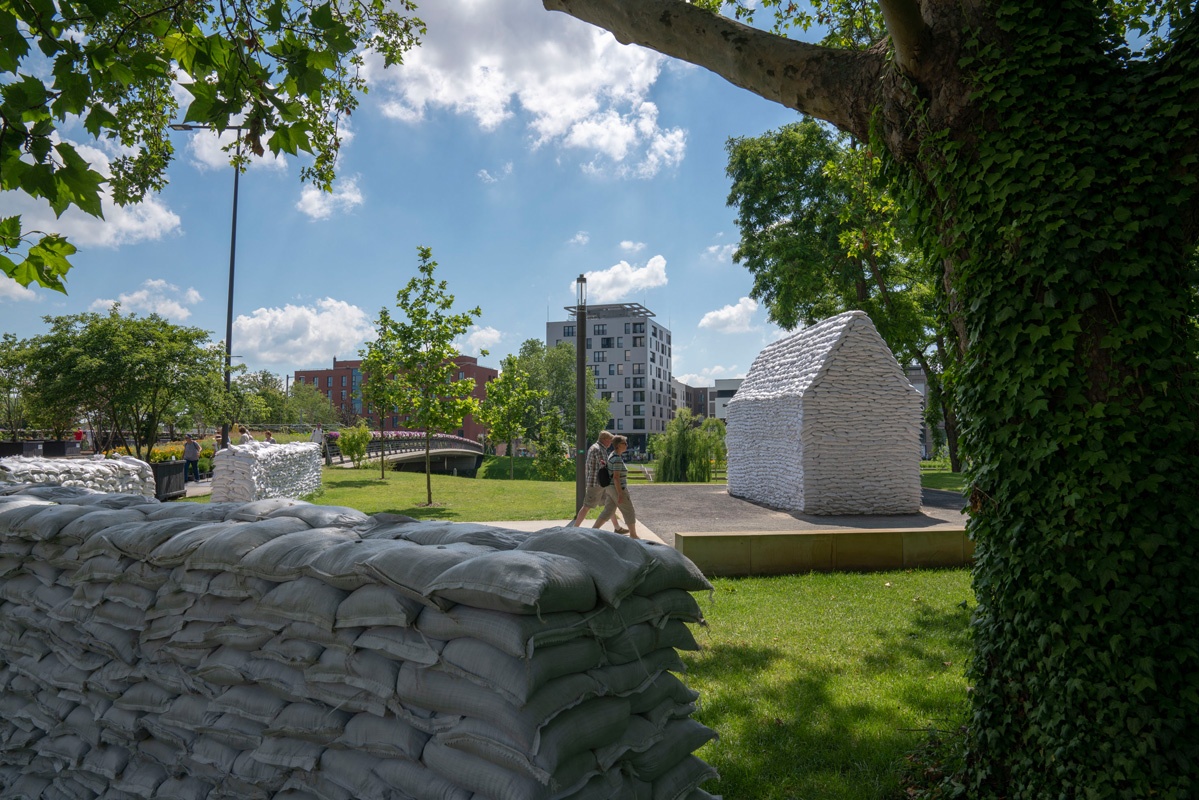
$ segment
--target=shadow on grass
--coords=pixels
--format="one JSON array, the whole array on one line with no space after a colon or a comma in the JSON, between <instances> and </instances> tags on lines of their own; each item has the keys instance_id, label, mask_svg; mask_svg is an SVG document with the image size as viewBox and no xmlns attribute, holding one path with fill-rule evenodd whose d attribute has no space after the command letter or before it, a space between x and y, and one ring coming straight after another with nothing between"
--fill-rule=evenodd
<instances>
[{"instance_id":1,"label":"shadow on grass","mask_svg":"<svg viewBox=\"0 0 1199 800\"><path fill-rule=\"evenodd\" d=\"M962 668L944 664L946 641L966 636L969 612L956 608L944 612L925 606L900 630L874 630L863 655L839 666L817 654L806 656L801 645L787 652L771 647L718 644L688 658L688 684L702 693L696 718L721 734L721 739L704 747L697 754L720 771L722 779L705 784L706 791L734 800L750 798L765 800L888 800L899 797L901 763L927 736L913 720L940 720L955 716L966 700L956 681L926 680L928 675Z\"/></svg>"}]
</instances>

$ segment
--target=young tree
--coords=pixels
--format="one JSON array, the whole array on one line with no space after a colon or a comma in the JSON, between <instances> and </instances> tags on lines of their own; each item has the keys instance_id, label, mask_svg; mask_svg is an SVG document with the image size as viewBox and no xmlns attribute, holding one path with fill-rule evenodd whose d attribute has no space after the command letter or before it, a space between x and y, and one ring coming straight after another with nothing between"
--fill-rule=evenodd
<instances>
[{"instance_id":1,"label":"young tree","mask_svg":"<svg viewBox=\"0 0 1199 800\"><path fill-rule=\"evenodd\" d=\"M531 387L529 376L519 365L516 357L509 356L502 362L499 376L487 384L487 394L479 412L479 419L489 430L492 440L507 441L510 465L510 479L514 478L514 440L525 436L527 432L526 414L529 408L544 399L548 393Z\"/></svg>"},{"instance_id":2,"label":"young tree","mask_svg":"<svg viewBox=\"0 0 1199 800\"><path fill-rule=\"evenodd\" d=\"M0 426L4 427L13 442L18 441L20 428L25 427L27 421L26 406L26 397L28 393L28 371L29 357L26 351L28 344L10 333L5 333L0 340Z\"/></svg>"},{"instance_id":3,"label":"young tree","mask_svg":"<svg viewBox=\"0 0 1199 800\"><path fill-rule=\"evenodd\" d=\"M234 417L250 424L281 424L285 422L287 398L284 393L284 383L278 376L265 369L239 376L237 382L247 394L255 396L258 400L254 405L252 411L248 411L244 417Z\"/></svg>"},{"instance_id":4,"label":"young tree","mask_svg":"<svg viewBox=\"0 0 1199 800\"><path fill-rule=\"evenodd\" d=\"M363 389L366 401L377 408L396 408L413 426L424 432L427 504L432 506L430 438L432 433L458 428L467 414L478 413L478 403L471 395L474 388L474 379L455 380L456 366L452 360L458 353L453 341L468 330L482 310L478 307L459 313L451 313L455 297L448 293L446 281L436 281L434 274L437 265L429 247L418 247L420 276L413 278L398 292L396 306L402 313L402 319L393 318L386 308L381 310L377 322L377 340L367 343L362 368L366 378Z\"/></svg>"},{"instance_id":5,"label":"young tree","mask_svg":"<svg viewBox=\"0 0 1199 800\"><path fill-rule=\"evenodd\" d=\"M962 351L953 381L971 494L969 531L976 544L971 713L963 784L970 797L1194 797L1199 756L1199 630L1190 617L1199 604L1199 502L1199 344L1194 322L1199 203L1199 5L1178 1L880 0L876 5L817 0L813 9L775 0L758 5L779 12L779 23L826 21L836 40L814 45L791 40L711 12L717 0L543 0L544 4L605 27L617 36L711 69L739 86L830 123L886 155L897 197L912 211L921 245L939 265L939 289Z\"/></svg>"},{"instance_id":6,"label":"young tree","mask_svg":"<svg viewBox=\"0 0 1199 800\"><path fill-rule=\"evenodd\" d=\"M727 173L732 182L728 205L737 207L741 242L733 257L755 276L751 295L765 304L772 321L789 330L854 308L867 312L901 364L918 363L924 372L929 386L928 414L932 427L944 420L952 469L959 472L957 421L949 393L942 391L942 372L955 361L958 350L951 325L938 314L933 269L920 251L910 225L881 179L881 160L871 149L811 118L756 137L729 140Z\"/></svg>"},{"instance_id":7,"label":"young tree","mask_svg":"<svg viewBox=\"0 0 1199 800\"><path fill-rule=\"evenodd\" d=\"M571 462L570 452L572 440L569 436L563 423L563 415L559 409L550 409L540 421L535 438L536 452L534 459L534 468L542 481L563 481L563 474Z\"/></svg>"},{"instance_id":8,"label":"young tree","mask_svg":"<svg viewBox=\"0 0 1199 800\"><path fill-rule=\"evenodd\" d=\"M286 423L297 423L307 425L314 425L318 423L325 425L333 423L336 417L335 411L328 398L311 384L296 383L291 385L286 408L285 419Z\"/></svg>"},{"instance_id":9,"label":"young tree","mask_svg":"<svg viewBox=\"0 0 1199 800\"><path fill-rule=\"evenodd\" d=\"M214 403L213 395L221 385L223 350L209 343L208 331L174 325L154 314L148 317L124 316L116 306L106 315L91 313L45 318L52 330L31 340L30 361L32 393L81 410L91 421L92 430L104 431L109 422L120 439L124 432L132 436L135 456L148 461L156 442L161 421L181 404L201 405Z\"/></svg>"},{"instance_id":10,"label":"young tree","mask_svg":"<svg viewBox=\"0 0 1199 800\"><path fill-rule=\"evenodd\" d=\"M307 0L218 3L127 3L114 0L82 2L21 2L0 4L0 191L17 191L47 201L58 216L71 206L99 218L103 184L114 201L125 206L163 188L173 149L167 135L179 106L172 89L176 81L193 96L183 121L221 129L237 124L247 145L243 153L310 153L315 159L300 175L329 191L340 141L339 122L353 111L366 84L361 72L365 50L379 52L387 66L397 64L425 30L410 0L348 0L336 3ZM25 229L20 216L0 217L0 271L24 285L34 282L60 291L75 248L57 233ZM125 154L112 161L110 176L97 173L61 133L59 125L77 116L90 137L113 140Z\"/></svg>"},{"instance_id":11,"label":"young tree","mask_svg":"<svg viewBox=\"0 0 1199 800\"><path fill-rule=\"evenodd\" d=\"M540 401L529 406L525 421L526 429L532 431L538 430L546 414L555 408L564 415L565 428L571 442L575 441L576 373L575 344L566 341L548 349L539 339L529 339L522 344L517 356L518 364L529 374L530 385L546 394ZM611 416L608 402L601 399L596 389L594 374L589 370L584 374L586 403L587 439L592 442L607 424Z\"/></svg>"},{"instance_id":12,"label":"young tree","mask_svg":"<svg viewBox=\"0 0 1199 800\"><path fill-rule=\"evenodd\" d=\"M365 421L360 420L355 426L342 428L338 440L338 447L342 453L350 458L354 466L358 467L365 457L372 437L372 431Z\"/></svg>"}]
</instances>

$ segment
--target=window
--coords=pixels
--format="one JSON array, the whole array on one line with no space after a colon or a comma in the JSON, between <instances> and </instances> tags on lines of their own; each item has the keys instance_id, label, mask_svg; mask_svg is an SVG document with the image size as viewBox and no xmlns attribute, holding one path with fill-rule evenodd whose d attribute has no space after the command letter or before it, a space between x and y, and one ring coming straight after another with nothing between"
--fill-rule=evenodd
<instances>
[{"instance_id":1,"label":"window","mask_svg":"<svg viewBox=\"0 0 1199 800\"><path fill-rule=\"evenodd\" d=\"M599 370L600 369L598 365L593 365L590 367L594 375L598 377L600 373Z\"/></svg>"},{"instance_id":2,"label":"window","mask_svg":"<svg viewBox=\"0 0 1199 800\"><path fill-rule=\"evenodd\" d=\"M632 405L632 411L631 416L644 416L644 405ZM626 415L630 415L627 411Z\"/></svg>"},{"instance_id":3,"label":"window","mask_svg":"<svg viewBox=\"0 0 1199 800\"><path fill-rule=\"evenodd\" d=\"M624 430L624 419L616 419L616 430Z\"/></svg>"},{"instance_id":4,"label":"window","mask_svg":"<svg viewBox=\"0 0 1199 800\"><path fill-rule=\"evenodd\" d=\"M623 348L623 337L618 336L617 338L616 336L616 342L615 346L618 348Z\"/></svg>"},{"instance_id":5,"label":"window","mask_svg":"<svg viewBox=\"0 0 1199 800\"><path fill-rule=\"evenodd\" d=\"M612 348L615 346L613 337L603 337L601 339L600 348Z\"/></svg>"},{"instance_id":6,"label":"window","mask_svg":"<svg viewBox=\"0 0 1199 800\"><path fill-rule=\"evenodd\" d=\"M658 330L655 326L651 325L651 336L655 339L658 335Z\"/></svg>"},{"instance_id":7,"label":"window","mask_svg":"<svg viewBox=\"0 0 1199 800\"><path fill-rule=\"evenodd\" d=\"M608 368L608 375L616 375L616 364L612 363L609 363Z\"/></svg>"},{"instance_id":8,"label":"window","mask_svg":"<svg viewBox=\"0 0 1199 800\"><path fill-rule=\"evenodd\" d=\"M642 362L636 362L632 364L632 374L637 375L644 374L646 365Z\"/></svg>"},{"instance_id":9,"label":"window","mask_svg":"<svg viewBox=\"0 0 1199 800\"><path fill-rule=\"evenodd\" d=\"M632 347L637 348L645 347L645 336L633 336L632 341Z\"/></svg>"},{"instance_id":10,"label":"window","mask_svg":"<svg viewBox=\"0 0 1199 800\"><path fill-rule=\"evenodd\" d=\"M635 430L645 430L645 419L641 418L636 418L632 420L632 428Z\"/></svg>"},{"instance_id":11,"label":"window","mask_svg":"<svg viewBox=\"0 0 1199 800\"><path fill-rule=\"evenodd\" d=\"M574 337L576 334L576 329L574 325L564 325L562 333L563 337L570 338Z\"/></svg>"},{"instance_id":12,"label":"window","mask_svg":"<svg viewBox=\"0 0 1199 800\"><path fill-rule=\"evenodd\" d=\"M631 384L631 379L627 377L625 379L625 388L630 388Z\"/></svg>"},{"instance_id":13,"label":"window","mask_svg":"<svg viewBox=\"0 0 1199 800\"><path fill-rule=\"evenodd\" d=\"M347 376L343 375L341 377L341 386L343 387L347 386Z\"/></svg>"},{"instance_id":14,"label":"window","mask_svg":"<svg viewBox=\"0 0 1199 800\"><path fill-rule=\"evenodd\" d=\"M333 380L332 376L328 376L327 379L327 388L331 388L333 385Z\"/></svg>"},{"instance_id":15,"label":"window","mask_svg":"<svg viewBox=\"0 0 1199 800\"><path fill-rule=\"evenodd\" d=\"M632 333L636 333L645 334L645 322L639 323L633 323L632 328Z\"/></svg>"},{"instance_id":16,"label":"window","mask_svg":"<svg viewBox=\"0 0 1199 800\"><path fill-rule=\"evenodd\" d=\"M606 378L596 378L596 389L603 390L607 388L607 383Z\"/></svg>"},{"instance_id":17,"label":"window","mask_svg":"<svg viewBox=\"0 0 1199 800\"><path fill-rule=\"evenodd\" d=\"M631 331L631 324L626 322L624 325L624 330L625 334L629 334Z\"/></svg>"},{"instance_id":18,"label":"window","mask_svg":"<svg viewBox=\"0 0 1199 800\"><path fill-rule=\"evenodd\" d=\"M632 388L645 388L645 382L644 377L636 377L632 379ZM626 379L626 381L630 379Z\"/></svg>"},{"instance_id":19,"label":"window","mask_svg":"<svg viewBox=\"0 0 1199 800\"><path fill-rule=\"evenodd\" d=\"M340 398L343 404L346 398L346 392L345 390L341 390L340 394Z\"/></svg>"},{"instance_id":20,"label":"window","mask_svg":"<svg viewBox=\"0 0 1199 800\"><path fill-rule=\"evenodd\" d=\"M593 327L593 334L597 336L602 336L606 335L606 324L595 324Z\"/></svg>"},{"instance_id":21,"label":"window","mask_svg":"<svg viewBox=\"0 0 1199 800\"><path fill-rule=\"evenodd\" d=\"M601 399L607 401L611 401L613 398L613 393L610 391L601 392Z\"/></svg>"},{"instance_id":22,"label":"window","mask_svg":"<svg viewBox=\"0 0 1199 800\"><path fill-rule=\"evenodd\" d=\"M458 380L462 380L465 378L464 371L459 371L458 374Z\"/></svg>"},{"instance_id":23,"label":"window","mask_svg":"<svg viewBox=\"0 0 1199 800\"><path fill-rule=\"evenodd\" d=\"M332 390L327 390L327 397L330 401L331 402L333 398L332 394Z\"/></svg>"},{"instance_id":24,"label":"window","mask_svg":"<svg viewBox=\"0 0 1199 800\"><path fill-rule=\"evenodd\" d=\"M627 416L631 416L630 405L625 405L624 408L624 415Z\"/></svg>"},{"instance_id":25,"label":"window","mask_svg":"<svg viewBox=\"0 0 1199 800\"><path fill-rule=\"evenodd\" d=\"M650 362L652 363L656 363L656 355L654 352L650 352Z\"/></svg>"},{"instance_id":26,"label":"window","mask_svg":"<svg viewBox=\"0 0 1199 800\"><path fill-rule=\"evenodd\" d=\"M623 402L623 391L617 391L616 394L616 400L619 402Z\"/></svg>"},{"instance_id":27,"label":"window","mask_svg":"<svg viewBox=\"0 0 1199 800\"><path fill-rule=\"evenodd\" d=\"M616 365L616 373L623 375L624 373L624 365L625 364L621 363Z\"/></svg>"},{"instance_id":28,"label":"window","mask_svg":"<svg viewBox=\"0 0 1199 800\"><path fill-rule=\"evenodd\" d=\"M629 350L625 350L624 353L624 361L627 361L626 362L631 360L631 351Z\"/></svg>"},{"instance_id":29,"label":"window","mask_svg":"<svg viewBox=\"0 0 1199 800\"><path fill-rule=\"evenodd\" d=\"M633 398L632 398L634 402L644 402L645 398L645 391L634 391L633 394Z\"/></svg>"},{"instance_id":30,"label":"window","mask_svg":"<svg viewBox=\"0 0 1199 800\"><path fill-rule=\"evenodd\" d=\"M592 341L590 337L585 339L585 345L584 350L588 350L592 349Z\"/></svg>"},{"instance_id":31,"label":"window","mask_svg":"<svg viewBox=\"0 0 1199 800\"><path fill-rule=\"evenodd\" d=\"M593 351L593 361L598 363L599 362L605 362L607 359L607 353L601 350Z\"/></svg>"}]
</instances>

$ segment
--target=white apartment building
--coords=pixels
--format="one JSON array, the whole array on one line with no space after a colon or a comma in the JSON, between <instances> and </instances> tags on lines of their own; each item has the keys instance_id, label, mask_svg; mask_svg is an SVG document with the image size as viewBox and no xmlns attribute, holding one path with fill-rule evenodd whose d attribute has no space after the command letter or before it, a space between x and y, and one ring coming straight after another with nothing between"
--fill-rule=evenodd
<instances>
[{"instance_id":1,"label":"white apartment building","mask_svg":"<svg viewBox=\"0 0 1199 800\"><path fill-rule=\"evenodd\" d=\"M727 405L743 382L742 377L732 379L716 379L714 388L709 391L709 416L722 420L727 422Z\"/></svg>"},{"instance_id":2,"label":"white apartment building","mask_svg":"<svg viewBox=\"0 0 1199 800\"><path fill-rule=\"evenodd\" d=\"M629 437L629 450L646 451L647 435L664 431L671 416L671 332L654 321L655 314L637 302L587 306L584 334L587 364L595 374L596 389L602 399L608 402L610 411L609 430ZM577 334L576 307L567 305L568 319L546 323L546 344L551 347L565 341L575 344Z\"/></svg>"}]
</instances>

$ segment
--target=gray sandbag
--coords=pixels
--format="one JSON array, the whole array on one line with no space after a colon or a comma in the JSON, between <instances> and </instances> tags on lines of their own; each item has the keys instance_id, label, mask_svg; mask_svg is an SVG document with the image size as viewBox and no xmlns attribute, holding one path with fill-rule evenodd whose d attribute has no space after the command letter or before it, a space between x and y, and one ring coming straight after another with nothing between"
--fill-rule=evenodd
<instances>
[{"instance_id":1,"label":"gray sandbag","mask_svg":"<svg viewBox=\"0 0 1199 800\"><path fill-rule=\"evenodd\" d=\"M433 545L466 544L484 546L499 550L513 550L528 534L524 532L475 523L461 523L430 521L410 525L403 529L403 538L418 544L428 546Z\"/></svg>"},{"instance_id":2,"label":"gray sandbag","mask_svg":"<svg viewBox=\"0 0 1199 800\"><path fill-rule=\"evenodd\" d=\"M441 776L490 800L549 800L556 797L564 797L581 788L591 777L599 772L596 759L592 753L581 754L567 761L547 784L509 770L476 756L450 747L434 740L426 746L423 756L424 763Z\"/></svg>"},{"instance_id":3,"label":"gray sandbag","mask_svg":"<svg viewBox=\"0 0 1199 800\"><path fill-rule=\"evenodd\" d=\"M235 568L249 552L271 541L297 532L310 530L308 524L301 519L281 517L249 523L207 538L186 557L185 564L188 569L223 571Z\"/></svg>"},{"instance_id":4,"label":"gray sandbag","mask_svg":"<svg viewBox=\"0 0 1199 800\"><path fill-rule=\"evenodd\" d=\"M246 522L254 522L267 519L271 515L288 508L300 505L307 505L298 500L286 498L269 498L243 503L231 503L232 509L225 519Z\"/></svg>"},{"instance_id":5,"label":"gray sandbag","mask_svg":"<svg viewBox=\"0 0 1199 800\"><path fill-rule=\"evenodd\" d=\"M388 586L369 584L353 591L342 601L337 610L335 628L384 626L399 627L407 627L413 625L420 614L423 607L420 603Z\"/></svg>"},{"instance_id":6,"label":"gray sandbag","mask_svg":"<svg viewBox=\"0 0 1199 800\"><path fill-rule=\"evenodd\" d=\"M412 628L380 626L369 628L363 631L354 642L355 647L380 653L398 662L410 661L420 665L429 666L438 663L439 656L446 643L426 636Z\"/></svg>"},{"instance_id":7,"label":"gray sandbag","mask_svg":"<svg viewBox=\"0 0 1199 800\"><path fill-rule=\"evenodd\" d=\"M78 517L61 528L57 540L63 543L84 543L96 534L122 524L141 522L145 522L145 512L142 507L135 506L130 508L116 509L95 509L91 513ZM0 520L0 528L4 524Z\"/></svg>"},{"instance_id":8,"label":"gray sandbag","mask_svg":"<svg viewBox=\"0 0 1199 800\"><path fill-rule=\"evenodd\" d=\"M329 547L314 555L300 566L303 574L323 581L338 588L353 591L373 584L373 579L364 574L359 568L361 564L375 555L394 548L394 543L388 540L354 538L344 541L332 541Z\"/></svg>"},{"instance_id":9,"label":"gray sandbag","mask_svg":"<svg viewBox=\"0 0 1199 800\"><path fill-rule=\"evenodd\" d=\"M519 550L550 553L568 557L586 566L589 570L601 600L608 605L617 606L643 582L654 565L641 541L608 531L573 527L558 527L529 535L519 546Z\"/></svg>"},{"instance_id":10,"label":"gray sandbag","mask_svg":"<svg viewBox=\"0 0 1199 800\"><path fill-rule=\"evenodd\" d=\"M689 755L670 769L653 783L653 800L685 800L705 782L719 777L716 770L694 755Z\"/></svg>"},{"instance_id":11,"label":"gray sandbag","mask_svg":"<svg viewBox=\"0 0 1199 800\"><path fill-rule=\"evenodd\" d=\"M338 608L349 593L312 578L305 577L283 583L269 592L254 606L235 615L238 621L248 625L263 624L280 629L289 622L301 622L332 632L337 619Z\"/></svg>"},{"instance_id":12,"label":"gray sandbag","mask_svg":"<svg viewBox=\"0 0 1199 800\"><path fill-rule=\"evenodd\" d=\"M211 578L207 587L207 592L219 597L254 600L259 600L277 585L277 583L231 572L222 572Z\"/></svg>"},{"instance_id":13,"label":"gray sandbag","mask_svg":"<svg viewBox=\"0 0 1199 800\"><path fill-rule=\"evenodd\" d=\"M586 567L575 559L550 553L527 551L493 552L486 557L469 559L447 569L425 587L426 596L438 600L517 614L540 614L566 611L587 612L596 607L597 595L595 583Z\"/></svg>"},{"instance_id":14,"label":"gray sandbag","mask_svg":"<svg viewBox=\"0 0 1199 800\"><path fill-rule=\"evenodd\" d=\"M191 671L200 679L215 687L221 687L242 685L250 682L248 670L252 657L249 651L226 645L218 647L203 657L202 661Z\"/></svg>"},{"instance_id":15,"label":"gray sandbag","mask_svg":"<svg viewBox=\"0 0 1199 800\"><path fill-rule=\"evenodd\" d=\"M635 778L652 783L661 778L682 762L692 753L708 742L718 738L716 732L693 719L682 719L666 722L661 740L642 752L631 753L623 760L628 770Z\"/></svg>"},{"instance_id":16,"label":"gray sandbag","mask_svg":"<svg viewBox=\"0 0 1199 800\"><path fill-rule=\"evenodd\" d=\"M712 591L713 587L696 565L675 548L654 542L643 541L642 546L654 565L644 581L635 589L635 593L650 596L667 589L681 589L687 591Z\"/></svg>"},{"instance_id":17,"label":"gray sandbag","mask_svg":"<svg viewBox=\"0 0 1199 800\"><path fill-rule=\"evenodd\" d=\"M17 528L9 528L22 536L38 541L50 540L57 538L62 528L70 522L93 511L91 507L74 505L51 505L29 517Z\"/></svg>"},{"instance_id":18,"label":"gray sandbag","mask_svg":"<svg viewBox=\"0 0 1199 800\"><path fill-rule=\"evenodd\" d=\"M236 751L254 750L262 743L264 724L233 712L226 712L213 723L200 729L201 733Z\"/></svg>"},{"instance_id":19,"label":"gray sandbag","mask_svg":"<svg viewBox=\"0 0 1199 800\"><path fill-rule=\"evenodd\" d=\"M293 667L302 668L316 663L324 649L321 644L302 638L293 638L284 633L271 636L269 640L260 646L256 655L261 658L270 660ZM269 635L271 631L264 631Z\"/></svg>"},{"instance_id":20,"label":"gray sandbag","mask_svg":"<svg viewBox=\"0 0 1199 800\"><path fill-rule=\"evenodd\" d=\"M316 505L305 503L299 503L274 510L268 513L267 517L295 517L303 520L312 528L322 528L329 527L342 528L365 524L370 519L367 515L359 510L348 507Z\"/></svg>"},{"instance_id":21,"label":"gray sandbag","mask_svg":"<svg viewBox=\"0 0 1199 800\"><path fill-rule=\"evenodd\" d=\"M359 569L367 576L392 587L404 594L426 604L433 604L437 602L429 597L431 591L429 587L437 581L445 571L461 563L479 556L497 553L491 548L477 545L459 544L432 546L422 546L406 541L393 541L391 547L370 557L360 565Z\"/></svg>"},{"instance_id":22,"label":"gray sandbag","mask_svg":"<svg viewBox=\"0 0 1199 800\"><path fill-rule=\"evenodd\" d=\"M344 542L357 540L357 534L351 530L324 527L300 531L264 544L248 553L235 567L237 573L270 581L282 582L304 576L303 568L315 557L326 550Z\"/></svg>"},{"instance_id":23,"label":"gray sandbag","mask_svg":"<svg viewBox=\"0 0 1199 800\"><path fill-rule=\"evenodd\" d=\"M360 712L345 722L343 732L331 743L336 747L364 752L380 758L391 759L406 759L414 762L418 760L430 736L401 719L391 715L384 717Z\"/></svg>"},{"instance_id":24,"label":"gray sandbag","mask_svg":"<svg viewBox=\"0 0 1199 800\"><path fill-rule=\"evenodd\" d=\"M280 711L268 724L264 732L267 736L305 741L320 745L330 744L347 733L350 721L356 717L345 711L311 703L301 702L292 702Z\"/></svg>"},{"instance_id":25,"label":"gray sandbag","mask_svg":"<svg viewBox=\"0 0 1199 800\"><path fill-rule=\"evenodd\" d=\"M331 782L347 791L354 800L391 800L392 790L374 773L373 768L381 759L368 753L342 749L329 748L323 753L319 765L319 775L322 780Z\"/></svg>"},{"instance_id":26,"label":"gray sandbag","mask_svg":"<svg viewBox=\"0 0 1199 800\"><path fill-rule=\"evenodd\" d=\"M599 642L589 636L539 649L527 659L513 657L488 644L476 639L460 638L448 642L441 651L442 669L499 692L516 705L524 705L532 694L551 680L602 666L604 654Z\"/></svg>"},{"instance_id":27,"label":"gray sandbag","mask_svg":"<svg viewBox=\"0 0 1199 800\"><path fill-rule=\"evenodd\" d=\"M252 758L265 764L292 769L311 771L315 769L325 749L322 745L308 741L271 736L264 737L261 745L252 752Z\"/></svg>"},{"instance_id":28,"label":"gray sandbag","mask_svg":"<svg viewBox=\"0 0 1199 800\"><path fill-rule=\"evenodd\" d=\"M156 567L170 569L181 566L188 556L208 539L240 527L240 523L235 522L221 521L222 522L205 523L177 535L159 545L149 556L147 560Z\"/></svg>"},{"instance_id":29,"label":"gray sandbag","mask_svg":"<svg viewBox=\"0 0 1199 800\"><path fill-rule=\"evenodd\" d=\"M152 521L168 519L185 519L197 522L215 522L224 521L239 504L233 503L165 503L147 511L146 519Z\"/></svg>"},{"instance_id":30,"label":"gray sandbag","mask_svg":"<svg viewBox=\"0 0 1199 800\"><path fill-rule=\"evenodd\" d=\"M443 612L435 608L424 608L415 625L421 632L434 639L446 641L461 638L477 638L512 656L519 658L531 657L537 648L560 643L592 634L588 616L574 612L537 615L516 615L459 605ZM657 614L657 609L647 602L651 614ZM608 635L613 635L618 631L612 630Z\"/></svg>"},{"instance_id":31,"label":"gray sandbag","mask_svg":"<svg viewBox=\"0 0 1199 800\"><path fill-rule=\"evenodd\" d=\"M233 715L264 724L270 723L288 706L289 702L259 687L249 685L232 687L222 694L214 698L210 703L210 710Z\"/></svg>"},{"instance_id":32,"label":"gray sandbag","mask_svg":"<svg viewBox=\"0 0 1199 800\"><path fill-rule=\"evenodd\" d=\"M452 780L439 775L422 764L396 759L381 760L372 770L389 785L418 800L471 800L473 793L469 790L456 785Z\"/></svg>"},{"instance_id":33,"label":"gray sandbag","mask_svg":"<svg viewBox=\"0 0 1199 800\"><path fill-rule=\"evenodd\" d=\"M610 663L621 664L636 660L653 651L663 648L688 651L695 651L700 649L687 625L677 619L667 619L663 625L658 625L648 622L631 626L618 635L602 640L602 648Z\"/></svg>"}]
</instances>

